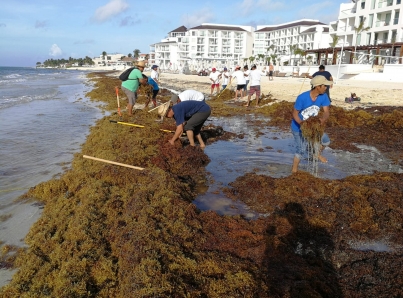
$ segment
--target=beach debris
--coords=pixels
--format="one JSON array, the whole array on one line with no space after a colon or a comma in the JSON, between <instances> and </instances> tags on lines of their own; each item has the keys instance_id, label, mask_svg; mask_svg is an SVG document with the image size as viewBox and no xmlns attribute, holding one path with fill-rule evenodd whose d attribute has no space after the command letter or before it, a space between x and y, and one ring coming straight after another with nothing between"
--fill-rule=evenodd
<instances>
[{"instance_id":1,"label":"beach debris","mask_svg":"<svg viewBox=\"0 0 403 298\"><path fill-rule=\"evenodd\" d=\"M347 102L351 103L355 101L361 101L361 98L359 97L357 97L356 93L351 93L350 97L346 97L345 100L345 102Z\"/></svg>"},{"instance_id":2,"label":"beach debris","mask_svg":"<svg viewBox=\"0 0 403 298\"><path fill-rule=\"evenodd\" d=\"M324 133L324 127L321 123L320 119L317 115L313 117L310 117L306 120L302 122L301 127L301 131L304 139L303 143L304 141L308 154L307 171L316 176L318 172L319 156L321 149L321 139Z\"/></svg>"},{"instance_id":3,"label":"beach debris","mask_svg":"<svg viewBox=\"0 0 403 298\"><path fill-rule=\"evenodd\" d=\"M102 162L116 165L120 166L134 169L139 170L144 170L144 168L130 165L116 162L99 158L94 157L86 155L83 155L83 158L89 159Z\"/></svg>"}]
</instances>

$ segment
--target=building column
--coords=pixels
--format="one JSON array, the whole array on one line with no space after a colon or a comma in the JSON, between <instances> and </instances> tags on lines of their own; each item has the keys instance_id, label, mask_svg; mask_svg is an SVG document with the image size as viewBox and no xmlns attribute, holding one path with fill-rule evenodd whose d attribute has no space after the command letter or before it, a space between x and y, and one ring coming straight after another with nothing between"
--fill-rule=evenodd
<instances>
[{"instance_id":1,"label":"building column","mask_svg":"<svg viewBox=\"0 0 403 298\"><path fill-rule=\"evenodd\" d=\"M402 64L403 60L403 46L401 46L400 49L400 53L399 64Z\"/></svg>"},{"instance_id":2,"label":"building column","mask_svg":"<svg viewBox=\"0 0 403 298\"><path fill-rule=\"evenodd\" d=\"M374 60L374 65L378 65L379 57L377 55L379 55L380 49L378 45L376 49L376 58Z\"/></svg>"}]
</instances>

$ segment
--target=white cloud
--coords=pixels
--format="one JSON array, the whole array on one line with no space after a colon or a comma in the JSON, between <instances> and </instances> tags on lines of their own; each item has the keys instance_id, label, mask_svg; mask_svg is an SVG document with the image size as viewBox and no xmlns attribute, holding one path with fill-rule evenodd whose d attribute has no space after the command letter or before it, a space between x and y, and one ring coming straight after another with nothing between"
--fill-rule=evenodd
<instances>
[{"instance_id":1,"label":"white cloud","mask_svg":"<svg viewBox=\"0 0 403 298\"><path fill-rule=\"evenodd\" d=\"M214 12L210 10L212 9L206 8L205 8L196 12L192 15L185 14L187 15L182 16L182 23L188 28L189 28L200 25L203 23L210 22L214 20L215 19Z\"/></svg>"},{"instance_id":2,"label":"white cloud","mask_svg":"<svg viewBox=\"0 0 403 298\"><path fill-rule=\"evenodd\" d=\"M62 54L62 50L59 48L57 44L53 44L50 49L49 54L49 55L54 57L56 56L60 56Z\"/></svg>"},{"instance_id":3,"label":"white cloud","mask_svg":"<svg viewBox=\"0 0 403 298\"><path fill-rule=\"evenodd\" d=\"M102 23L108 20L124 11L128 9L129 5L125 0L111 0L109 3L96 9L95 13L92 18L93 21L100 23Z\"/></svg>"}]
</instances>

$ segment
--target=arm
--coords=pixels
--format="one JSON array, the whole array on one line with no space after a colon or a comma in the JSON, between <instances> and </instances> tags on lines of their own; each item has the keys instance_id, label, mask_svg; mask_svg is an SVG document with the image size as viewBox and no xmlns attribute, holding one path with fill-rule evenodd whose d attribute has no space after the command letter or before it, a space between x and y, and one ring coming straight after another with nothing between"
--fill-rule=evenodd
<instances>
[{"instance_id":1,"label":"arm","mask_svg":"<svg viewBox=\"0 0 403 298\"><path fill-rule=\"evenodd\" d=\"M300 124L304 121L300 119L299 115L299 111L294 108L293 111L293 119L300 125L302 125Z\"/></svg>"},{"instance_id":2,"label":"arm","mask_svg":"<svg viewBox=\"0 0 403 298\"><path fill-rule=\"evenodd\" d=\"M329 80L333 82L333 77L331 75ZM333 85L330 85L330 88L333 88Z\"/></svg>"},{"instance_id":3,"label":"arm","mask_svg":"<svg viewBox=\"0 0 403 298\"><path fill-rule=\"evenodd\" d=\"M174 134L174 135L169 142L172 145L174 145L174 142L181 136L183 132L184 124L180 124L182 125L178 125Z\"/></svg>"}]
</instances>

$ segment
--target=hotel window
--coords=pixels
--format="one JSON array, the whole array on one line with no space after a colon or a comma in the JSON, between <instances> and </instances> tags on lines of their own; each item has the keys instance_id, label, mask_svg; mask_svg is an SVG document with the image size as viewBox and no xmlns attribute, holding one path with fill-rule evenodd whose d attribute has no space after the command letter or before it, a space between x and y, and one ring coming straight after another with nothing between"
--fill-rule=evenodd
<instances>
[{"instance_id":1,"label":"hotel window","mask_svg":"<svg viewBox=\"0 0 403 298\"><path fill-rule=\"evenodd\" d=\"M361 9L365 9L365 1L364 1L362 2L361 3Z\"/></svg>"}]
</instances>

